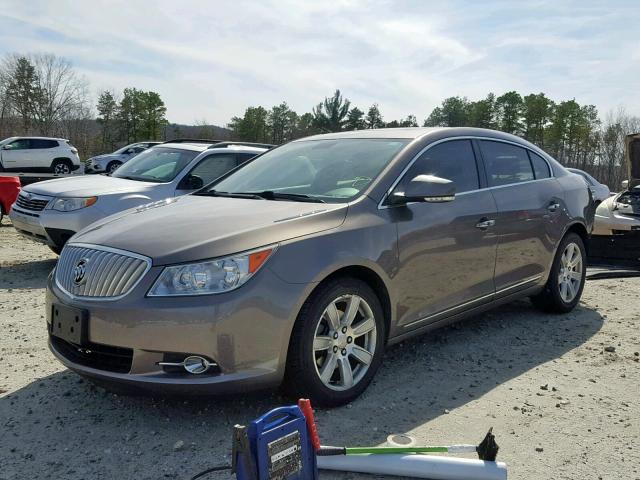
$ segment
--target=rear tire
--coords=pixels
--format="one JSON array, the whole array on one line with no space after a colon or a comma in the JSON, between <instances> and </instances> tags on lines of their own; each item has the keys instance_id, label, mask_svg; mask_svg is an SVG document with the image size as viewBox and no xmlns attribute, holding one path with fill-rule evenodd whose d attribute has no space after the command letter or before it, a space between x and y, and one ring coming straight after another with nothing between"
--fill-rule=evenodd
<instances>
[{"instance_id":1,"label":"rear tire","mask_svg":"<svg viewBox=\"0 0 640 480\"><path fill-rule=\"evenodd\" d=\"M305 302L296 321L291 337L283 386L286 393L294 398L310 398L315 405L330 407L343 405L357 398L367 387L381 364L386 336L384 316L380 301L372 289L363 281L348 277L341 277L320 285Z\"/></svg>"},{"instance_id":2,"label":"rear tire","mask_svg":"<svg viewBox=\"0 0 640 480\"><path fill-rule=\"evenodd\" d=\"M586 252L582 238L575 233L568 233L561 242L557 250L547 282L543 291L539 294L531 298L533 304L542 311L557 313L566 313L572 310L579 302L584 288L586 272Z\"/></svg>"},{"instance_id":3,"label":"rear tire","mask_svg":"<svg viewBox=\"0 0 640 480\"><path fill-rule=\"evenodd\" d=\"M115 172L122 164L122 162L117 161L113 161L109 163L106 168L106 172L107 174L111 174Z\"/></svg>"},{"instance_id":4,"label":"rear tire","mask_svg":"<svg viewBox=\"0 0 640 480\"><path fill-rule=\"evenodd\" d=\"M72 170L72 164L67 160L55 160L52 165L51 169L53 174L70 174Z\"/></svg>"}]
</instances>

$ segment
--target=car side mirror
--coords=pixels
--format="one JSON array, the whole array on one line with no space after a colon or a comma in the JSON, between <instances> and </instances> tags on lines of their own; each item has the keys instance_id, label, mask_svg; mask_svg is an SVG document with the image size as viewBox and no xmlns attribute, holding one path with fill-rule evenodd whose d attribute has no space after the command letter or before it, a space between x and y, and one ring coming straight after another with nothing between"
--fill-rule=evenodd
<instances>
[{"instance_id":1,"label":"car side mirror","mask_svg":"<svg viewBox=\"0 0 640 480\"><path fill-rule=\"evenodd\" d=\"M393 195L396 203L422 202L437 203L454 201L456 188L455 183L451 180L431 175L418 175L408 183L403 192L397 192Z\"/></svg>"},{"instance_id":2,"label":"car side mirror","mask_svg":"<svg viewBox=\"0 0 640 480\"><path fill-rule=\"evenodd\" d=\"M196 175L189 174L182 179L178 187L179 190L196 190L201 188L204 186L204 182L202 178Z\"/></svg>"}]
</instances>

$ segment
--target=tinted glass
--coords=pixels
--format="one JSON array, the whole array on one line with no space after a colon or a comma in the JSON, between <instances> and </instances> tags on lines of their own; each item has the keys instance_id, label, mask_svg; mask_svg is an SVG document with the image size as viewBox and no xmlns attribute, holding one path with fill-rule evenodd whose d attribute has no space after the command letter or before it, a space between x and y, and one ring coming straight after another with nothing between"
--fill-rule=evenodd
<instances>
[{"instance_id":1,"label":"tinted glass","mask_svg":"<svg viewBox=\"0 0 640 480\"><path fill-rule=\"evenodd\" d=\"M15 150L27 149L29 148L30 140L28 139L19 139L21 140L16 140L10 143L10 145L9 143L10 149Z\"/></svg>"},{"instance_id":2,"label":"tinted glass","mask_svg":"<svg viewBox=\"0 0 640 480\"><path fill-rule=\"evenodd\" d=\"M30 148L33 149L45 149L58 147L58 142L53 140L37 139L31 139L30 142Z\"/></svg>"},{"instance_id":3,"label":"tinted glass","mask_svg":"<svg viewBox=\"0 0 640 480\"><path fill-rule=\"evenodd\" d=\"M129 161L118 168L112 176L120 178L126 178L135 180L157 182L168 182L174 179L200 152L189 150L159 147L147 150L134 157Z\"/></svg>"},{"instance_id":4,"label":"tinted glass","mask_svg":"<svg viewBox=\"0 0 640 480\"><path fill-rule=\"evenodd\" d=\"M236 154L238 162L238 164L241 164L257 155L257 153L239 153L241 154Z\"/></svg>"},{"instance_id":5,"label":"tinted glass","mask_svg":"<svg viewBox=\"0 0 640 480\"><path fill-rule=\"evenodd\" d=\"M451 180L455 183L457 193L479 189L479 178L473 148L470 140L456 140L442 143L430 148L421 155L407 172L403 179L403 183L408 182L419 175L427 174Z\"/></svg>"},{"instance_id":6,"label":"tinted glass","mask_svg":"<svg viewBox=\"0 0 640 480\"><path fill-rule=\"evenodd\" d=\"M530 151L528 151L530 157L536 179L550 178L550 174L549 167L546 161L540 156Z\"/></svg>"},{"instance_id":7,"label":"tinted glass","mask_svg":"<svg viewBox=\"0 0 640 480\"><path fill-rule=\"evenodd\" d=\"M404 139L341 139L313 140L293 142L267 152L213 186L216 191L237 193L271 191L306 195L319 198L327 202L343 202L354 198L373 181L390 161L409 141Z\"/></svg>"},{"instance_id":8,"label":"tinted glass","mask_svg":"<svg viewBox=\"0 0 640 480\"><path fill-rule=\"evenodd\" d=\"M202 178L204 186L236 167L236 159L234 154L218 154L209 156L199 162L197 166L193 168L190 174Z\"/></svg>"},{"instance_id":9,"label":"tinted glass","mask_svg":"<svg viewBox=\"0 0 640 480\"><path fill-rule=\"evenodd\" d=\"M525 149L507 143L488 141L480 141L488 178L489 186L496 186L512 184L533 180L534 178L532 167Z\"/></svg>"}]
</instances>

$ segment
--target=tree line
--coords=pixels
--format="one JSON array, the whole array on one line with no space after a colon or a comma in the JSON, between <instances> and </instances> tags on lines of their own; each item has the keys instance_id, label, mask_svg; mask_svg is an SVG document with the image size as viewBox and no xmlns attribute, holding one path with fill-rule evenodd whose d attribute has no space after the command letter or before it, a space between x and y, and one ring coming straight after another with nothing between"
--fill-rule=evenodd
<instances>
[{"instance_id":1,"label":"tree line","mask_svg":"<svg viewBox=\"0 0 640 480\"><path fill-rule=\"evenodd\" d=\"M479 100L470 100L466 97L456 96L447 98L428 115L421 125L433 127L451 127L466 126L493 129L521 136L537 145L566 166L585 170L613 189L619 188L621 181L626 178L627 168L624 162L624 138L626 134L640 131L640 118L627 115L623 110L610 113L602 120L594 105L580 105L575 99L555 102L543 93L521 94L513 90L498 96L492 93ZM234 116L229 124L234 139L278 144L312 134L376 128L390 128L418 126L416 115L411 115L399 120L385 121L378 105L374 104L365 111L354 105L337 89L334 94L316 105L310 112L299 115L284 102L269 109L260 106L247 108L242 117Z\"/></svg>"},{"instance_id":2,"label":"tree line","mask_svg":"<svg viewBox=\"0 0 640 480\"><path fill-rule=\"evenodd\" d=\"M315 105L307 113L297 114L285 101L270 108L250 105L241 116L234 116L228 125L228 131L201 120L193 126L169 124L166 118L166 107L159 93L130 87L119 93L110 90L100 91L94 107L88 82L75 71L68 60L48 54L25 55L9 54L0 61L0 138L24 135L56 136L70 139L80 152L81 158L108 151L125 144L143 140L167 140L182 135L226 139L228 135L237 140L279 144L313 134L361 129L410 127L419 125L415 114L399 119L385 120L378 103L362 109L355 105L338 90ZM581 105L574 99L556 102L542 93L520 94L514 90L497 96L491 92L479 101L460 96L445 98L422 122L423 126L469 126L495 129L518 135L536 144L565 165L585 170L616 190L627 174L624 158L624 135L640 131L640 118L631 116L620 110L601 117L594 105Z\"/></svg>"},{"instance_id":3,"label":"tree line","mask_svg":"<svg viewBox=\"0 0 640 480\"><path fill-rule=\"evenodd\" d=\"M120 95L107 90L99 93L97 104L94 111L88 81L77 74L68 60L50 54L22 55L11 54L4 57L0 63L0 137L32 135L61 137L69 139L79 150L81 158L111 150L123 144L144 140L154 140L164 138L164 128L167 124L165 104L158 93L126 87Z\"/></svg>"}]
</instances>

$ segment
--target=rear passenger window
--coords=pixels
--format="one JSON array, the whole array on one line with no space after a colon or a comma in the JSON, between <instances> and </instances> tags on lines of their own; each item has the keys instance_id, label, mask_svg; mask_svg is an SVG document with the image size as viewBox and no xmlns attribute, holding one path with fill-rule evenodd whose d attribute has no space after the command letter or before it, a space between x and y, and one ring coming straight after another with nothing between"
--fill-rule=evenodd
<instances>
[{"instance_id":1,"label":"rear passenger window","mask_svg":"<svg viewBox=\"0 0 640 480\"><path fill-rule=\"evenodd\" d=\"M498 186L519 183L533 180L534 176L531 164L526 150L520 147L506 143L482 140L480 142L484 161L487 171L489 186Z\"/></svg>"},{"instance_id":2,"label":"rear passenger window","mask_svg":"<svg viewBox=\"0 0 640 480\"><path fill-rule=\"evenodd\" d=\"M59 146L57 141L52 140L40 139L31 139L30 142L30 148L33 149L43 149L54 148Z\"/></svg>"},{"instance_id":3,"label":"rear passenger window","mask_svg":"<svg viewBox=\"0 0 640 480\"><path fill-rule=\"evenodd\" d=\"M467 191L479 189L479 178L473 148L470 140L454 140L439 144L425 151L416 161L408 171L404 178L403 182L408 182L420 174L432 175L450 180L455 182L456 193L461 193Z\"/></svg>"},{"instance_id":4,"label":"rear passenger window","mask_svg":"<svg viewBox=\"0 0 640 480\"><path fill-rule=\"evenodd\" d=\"M549 167L546 161L542 157L535 153L528 151L529 155L533 168L536 179L550 178L550 174Z\"/></svg>"}]
</instances>

